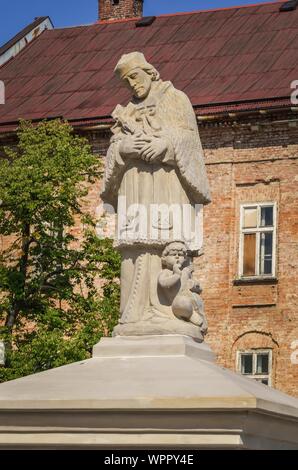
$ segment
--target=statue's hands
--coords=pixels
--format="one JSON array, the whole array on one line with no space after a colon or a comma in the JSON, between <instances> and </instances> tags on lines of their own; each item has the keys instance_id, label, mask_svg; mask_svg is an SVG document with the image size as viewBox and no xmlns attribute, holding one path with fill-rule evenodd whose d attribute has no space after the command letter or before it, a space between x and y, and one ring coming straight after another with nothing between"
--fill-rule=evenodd
<instances>
[{"instance_id":1,"label":"statue's hands","mask_svg":"<svg viewBox=\"0 0 298 470\"><path fill-rule=\"evenodd\" d=\"M174 274L178 274L180 277L182 272L181 267L182 269L182 267L180 263L176 263L173 267L173 272Z\"/></svg>"},{"instance_id":2,"label":"statue's hands","mask_svg":"<svg viewBox=\"0 0 298 470\"><path fill-rule=\"evenodd\" d=\"M141 155L143 160L148 162L156 160L163 156L163 154L167 151L168 147L168 143L165 139L158 137L148 137L140 136L135 139L136 145L140 147Z\"/></svg>"},{"instance_id":3,"label":"statue's hands","mask_svg":"<svg viewBox=\"0 0 298 470\"><path fill-rule=\"evenodd\" d=\"M119 153L120 151L121 156L130 156L134 154L139 154L141 149L139 145L136 142L135 138L131 135L125 135L121 140L119 148Z\"/></svg>"}]
</instances>

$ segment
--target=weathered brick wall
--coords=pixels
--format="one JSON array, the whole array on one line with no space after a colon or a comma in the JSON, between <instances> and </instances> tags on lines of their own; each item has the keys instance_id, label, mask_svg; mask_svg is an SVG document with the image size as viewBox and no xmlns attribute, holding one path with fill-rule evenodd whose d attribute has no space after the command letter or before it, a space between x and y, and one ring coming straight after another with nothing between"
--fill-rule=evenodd
<instances>
[{"instance_id":1,"label":"weathered brick wall","mask_svg":"<svg viewBox=\"0 0 298 470\"><path fill-rule=\"evenodd\" d=\"M298 274L298 191L297 187L298 127L280 122L261 120L258 127L249 123L235 124L230 127L201 126L200 130L212 192L213 202L204 210L205 254L198 262L198 275L201 276L210 328L207 340L216 352L220 364L235 370L237 350L243 350L267 348L273 350L273 368L272 385L287 393L298 396L298 365L291 362L291 344L298 339L298 292L297 288ZM268 282L243 283L237 285L240 226L240 203L277 202L277 281Z\"/></svg>"}]
</instances>

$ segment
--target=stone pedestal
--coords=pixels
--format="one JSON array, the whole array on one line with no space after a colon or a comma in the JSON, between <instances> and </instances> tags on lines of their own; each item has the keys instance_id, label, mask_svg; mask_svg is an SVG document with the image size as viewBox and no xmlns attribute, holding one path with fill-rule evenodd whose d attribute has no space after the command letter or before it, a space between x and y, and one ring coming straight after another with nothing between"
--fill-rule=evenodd
<instances>
[{"instance_id":1,"label":"stone pedestal","mask_svg":"<svg viewBox=\"0 0 298 470\"><path fill-rule=\"evenodd\" d=\"M186 336L170 336L104 338L95 346L92 359L69 365L20 379L0 385L0 448L53 449L101 448L106 449L210 448L239 449L298 449L298 400L215 365L213 353L206 344L199 344Z\"/></svg>"}]
</instances>

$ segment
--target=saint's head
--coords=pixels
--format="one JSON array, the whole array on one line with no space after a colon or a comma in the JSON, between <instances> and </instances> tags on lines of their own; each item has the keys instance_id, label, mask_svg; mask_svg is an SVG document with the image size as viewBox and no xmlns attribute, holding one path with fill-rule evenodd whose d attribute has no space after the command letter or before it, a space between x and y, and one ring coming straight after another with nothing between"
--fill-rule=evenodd
<instances>
[{"instance_id":1,"label":"saint's head","mask_svg":"<svg viewBox=\"0 0 298 470\"><path fill-rule=\"evenodd\" d=\"M147 62L143 54L139 52L134 52L123 55L116 66L115 71L120 78L130 89L134 97L141 99L145 99L150 93L152 86L152 82L157 81L160 79L159 73L157 71L152 65Z\"/></svg>"}]
</instances>

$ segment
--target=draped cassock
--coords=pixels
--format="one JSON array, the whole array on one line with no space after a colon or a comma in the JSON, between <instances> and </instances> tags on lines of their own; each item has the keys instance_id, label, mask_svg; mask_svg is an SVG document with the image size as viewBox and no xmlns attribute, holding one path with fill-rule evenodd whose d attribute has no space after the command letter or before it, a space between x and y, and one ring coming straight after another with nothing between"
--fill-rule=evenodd
<instances>
[{"instance_id":1,"label":"draped cassock","mask_svg":"<svg viewBox=\"0 0 298 470\"><path fill-rule=\"evenodd\" d=\"M161 270L160 251L154 252L154 248L163 247L172 240L177 240L176 224L182 223L182 233L177 237L185 242L192 251L198 249L197 242L189 232L189 226L193 231L196 212L195 205L210 203L210 196L202 149L195 116L191 103L184 93L175 89L171 82L158 81L154 82L149 96L143 100L134 99L124 108L118 105L113 114L116 122L106 160L104 183L102 198L105 203L111 204L118 213L118 217L123 216L123 201L127 212L119 227L117 244L121 249L123 259L121 275L121 323L133 323L148 319L158 313L171 316L171 309L158 294L157 283L158 272ZM135 136L140 133L150 137L161 137L167 141L167 150L158 161L145 162L137 152L129 158L121 156L119 149L122 138L127 135ZM169 219L152 212L152 205L178 205L181 209L182 218L178 222L171 213ZM129 208L139 205L146 209L146 221L140 214L134 217ZM183 214L192 221L184 233L186 225ZM189 211L184 212L184 207L188 207Z\"/></svg>"}]
</instances>

